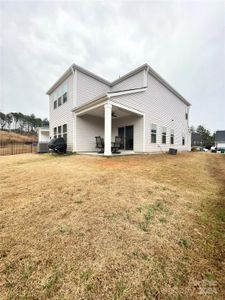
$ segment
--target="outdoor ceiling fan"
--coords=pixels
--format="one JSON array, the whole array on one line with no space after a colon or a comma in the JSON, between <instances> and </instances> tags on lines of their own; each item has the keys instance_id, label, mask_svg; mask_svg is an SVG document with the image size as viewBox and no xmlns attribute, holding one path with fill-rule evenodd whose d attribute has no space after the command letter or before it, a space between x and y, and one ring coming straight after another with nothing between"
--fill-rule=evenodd
<instances>
[{"instance_id":1,"label":"outdoor ceiling fan","mask_svg":"<svg viewBox=\"0 0 225 300\"><path fill-rule=\"evenodd\" d=\"M114 112L112 112L112 116L113 118L117 118L119 116Z\"/></svg>"}]
</instances>

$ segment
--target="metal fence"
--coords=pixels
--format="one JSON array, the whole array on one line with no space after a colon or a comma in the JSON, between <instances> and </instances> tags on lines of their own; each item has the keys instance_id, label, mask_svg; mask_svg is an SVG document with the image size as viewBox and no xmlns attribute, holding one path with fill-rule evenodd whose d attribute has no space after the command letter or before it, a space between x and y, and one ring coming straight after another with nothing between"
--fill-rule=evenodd
<instances>
[{"instance_id":1,"label":"metal fence","mask_svg":"<svg viewBox=\"0 0 225 300\"><path fill-rule=\"evenodd\" d=\"M23 142L1 141L0 139L0 156L6 155L10 155L28 153L32 153L37 151L37 144L32 142Z\"/></svg>"}]
</instances>

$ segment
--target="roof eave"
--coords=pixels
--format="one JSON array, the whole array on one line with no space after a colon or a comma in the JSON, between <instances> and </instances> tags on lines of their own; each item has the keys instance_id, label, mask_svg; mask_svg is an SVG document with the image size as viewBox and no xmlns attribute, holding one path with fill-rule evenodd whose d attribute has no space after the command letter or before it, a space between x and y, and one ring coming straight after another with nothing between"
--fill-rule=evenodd
<instances>
[{"instance_id":1,"label":"roof eave","mask_svg":"<svg viewBox=\"0 0 225 300\"><path fill-rule=\"evenodd\" d=\"M63 74L51 87L46 93L48 95L49 95L66 79L72 74L72 69L73 65L69 67Z\"/></svg>"},{"instance_id":2,"label":"roof eave","mask_svg":"<svg viewBox=\"0 0 225 300\"><path fill-rule=\"evenodd\" d=\"M73 73L73 71L77 70L105 84L109 86L110 88L111 83L103 78L75 64L72 64L66 71L51 87L46 93L48 95L50 95L57 87Z\"/></svg>"}]
</instances>

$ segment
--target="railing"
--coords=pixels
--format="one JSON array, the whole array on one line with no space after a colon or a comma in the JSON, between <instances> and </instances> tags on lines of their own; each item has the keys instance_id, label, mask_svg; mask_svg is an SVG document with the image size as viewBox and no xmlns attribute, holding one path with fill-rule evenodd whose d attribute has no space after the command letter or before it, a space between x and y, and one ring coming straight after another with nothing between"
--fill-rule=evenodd
<instances>
[{"instance_id":1,"label":"railing","mask_svg":"<svg viewBox=\"0 0 225 300\"><path fill-rule=\"evenodd\" d=\"M0 156L9 155L19 154L28 153L32 153L37 151L37 144L32 142L23 142L1 141L0 139Z\"/></svg>"}]
</instances>

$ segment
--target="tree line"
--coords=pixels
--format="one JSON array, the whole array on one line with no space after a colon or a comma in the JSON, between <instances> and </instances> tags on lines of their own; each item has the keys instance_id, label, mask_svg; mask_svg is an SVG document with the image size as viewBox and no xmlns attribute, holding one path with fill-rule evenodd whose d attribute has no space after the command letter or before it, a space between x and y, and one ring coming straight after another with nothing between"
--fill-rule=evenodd
<instances>
[{"instance_id":1,"label":"tree line","mask_svg":"<svg viewBox=\"0 0 225 300\"><path fill-rule=\"evenodd\" d=\"M210 146L214 145L215 137L215 133L211 134L209 130L203 126L202 125L198 125L200 126L196 126L198 127L196 128L193 126L190 127L191 132L194 132L199 134L204 145L206 146Z\"/></svg>"},{"instance_id":2,"label":"tree line","mask_svg":"<svg viewBox=\"0 0 225 300\"><path fill-rule=\"evenodd\" d=\"M47 127L49 126L49 122L47 118L42 119L37 117L33 114L29 115L26 115L20 112L12 112L5 114L2 112L0 112L0 129L2 130L6 130L18 132L23 133L23 132L30 133L37 133L37 128L40 127Z\"/></svg>"}]
</instances>

